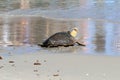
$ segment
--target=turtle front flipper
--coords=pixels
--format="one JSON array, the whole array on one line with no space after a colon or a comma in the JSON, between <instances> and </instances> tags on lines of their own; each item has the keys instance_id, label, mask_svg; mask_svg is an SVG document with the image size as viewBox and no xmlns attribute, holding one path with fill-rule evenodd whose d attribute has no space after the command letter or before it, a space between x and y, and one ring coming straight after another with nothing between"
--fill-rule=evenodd
<instances>
[{"instance_id":1,"label":"turtle front flipper","mask_svg":"<svg viewBox=\"0 0 120 80\"><path fill-rule=\"evenodd\" d=\"M81 44L81 43L77 41L76 43L81 46L87 46L85 44Z\"/></svg>"}]
</instances>

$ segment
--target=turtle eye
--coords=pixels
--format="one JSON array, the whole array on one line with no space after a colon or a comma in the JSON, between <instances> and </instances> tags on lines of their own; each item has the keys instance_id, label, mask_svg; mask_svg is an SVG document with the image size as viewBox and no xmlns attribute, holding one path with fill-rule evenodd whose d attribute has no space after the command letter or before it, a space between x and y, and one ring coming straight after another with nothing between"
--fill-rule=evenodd
<instances>
[{"instance_id":1,"label":"turtle eye","mask_svg":"<svg viewBox=\"0 0 120 80\"><path fill-rule=\"evenodd\" d=\"M77 32L79 30L75 29L73 29Z\"/></svg>"}]
</instances>

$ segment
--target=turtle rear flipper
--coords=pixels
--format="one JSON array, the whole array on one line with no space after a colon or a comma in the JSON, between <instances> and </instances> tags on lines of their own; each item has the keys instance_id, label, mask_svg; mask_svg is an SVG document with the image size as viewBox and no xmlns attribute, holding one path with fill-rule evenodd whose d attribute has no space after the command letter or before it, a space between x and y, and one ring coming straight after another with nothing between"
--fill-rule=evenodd
<instances>
[{"instance_id":1,"label":"turtle rear flipper","mask_svg":"<svg viewBox=\"0 0 120 80\"><path fill-rule=\"evenodd\" d=\"M41 44L36 44L39 46L44 47L48 47L48 46Z\"/></svg>"}]
</instances>

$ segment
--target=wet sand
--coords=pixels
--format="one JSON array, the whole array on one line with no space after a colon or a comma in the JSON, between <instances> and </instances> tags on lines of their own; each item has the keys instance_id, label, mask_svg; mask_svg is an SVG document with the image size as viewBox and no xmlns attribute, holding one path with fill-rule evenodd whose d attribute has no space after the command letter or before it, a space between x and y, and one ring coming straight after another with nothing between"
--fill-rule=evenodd
<instances>
[{"instance_id":1,"label":"wet sand","mask_svg":"<svg viewBox=\"0 0 120 80\"><path fill-rule=\"evenodd\" d=\"M42 50L35 52L29 52L21 54L14 54L12 50L11 54L8 50L7 55L5 55L1 54L2 59L0 59L0 80L119 80L120 78L119 76L120 72L118 71L120 66L119 61L120 61L120 57L119 56L115 56L95 55L74 54L53 54L52 52L46 53L46 51ZM17 48L13 49L15 50L16 49L17 51Z\"/></svg>"}]
</instances>

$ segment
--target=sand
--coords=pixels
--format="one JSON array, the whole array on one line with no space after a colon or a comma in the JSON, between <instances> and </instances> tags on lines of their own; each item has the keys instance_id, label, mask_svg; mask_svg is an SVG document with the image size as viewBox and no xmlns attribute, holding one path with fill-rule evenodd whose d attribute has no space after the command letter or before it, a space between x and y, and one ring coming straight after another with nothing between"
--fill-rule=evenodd
<instances>
[{"instance_id":1,"label":"sand","mask_svg":"<svg viewBox=\"0 0 120 80\"><path fill-rule=\"evenodd\" d=\"M91 55L73 54L50 54L46 53L43 51L39 51L37 52L30 52L22 54L19 54L9 53L9 55L1 55L2 59L0 59L0 80L119 80L120 78L119 73L120 75L119 67L120 69L120 57L118 56L114 56L96 55Z\"/></svg>"}]
</instances>

